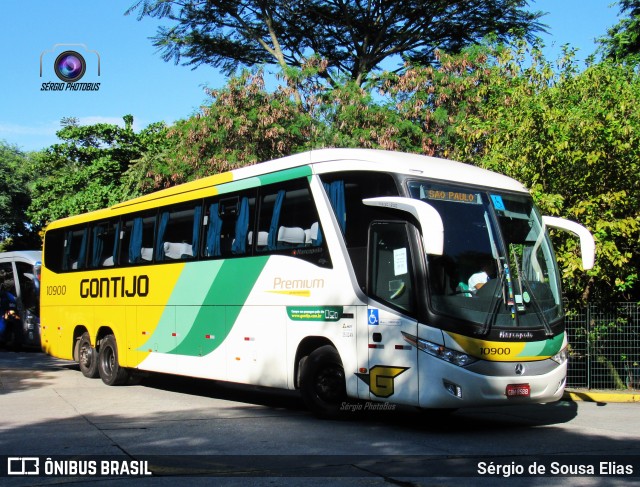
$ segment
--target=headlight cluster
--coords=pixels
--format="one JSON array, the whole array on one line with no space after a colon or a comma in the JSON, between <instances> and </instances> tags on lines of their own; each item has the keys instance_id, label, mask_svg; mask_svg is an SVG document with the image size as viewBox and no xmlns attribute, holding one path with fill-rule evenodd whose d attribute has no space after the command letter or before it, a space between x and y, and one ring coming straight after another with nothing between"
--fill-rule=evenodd
<instances>
[{"instance_id":1,"label":"headlight cluster","mask_svg":"<svg viewBox=\"0 0 640 487\"><path fill-rule=\"evenodd\" d=\"M568 349L569 348L565 347L552 357L550 358L556 362L561 365L567 361L568 359Z\"/></svg>"},{"instance_id":2,"label":"headlight cluster","mask_svg":"<svg viewBox=\"0 0 640 487\"><path fill-rule=\"evenodd\" d=\"M432 342L421 339L405 333L403 333L404 339L417 348L433 356L459 366L466 366L478 360L465 353L454 350Z\"/></svg>"}]
</instances>

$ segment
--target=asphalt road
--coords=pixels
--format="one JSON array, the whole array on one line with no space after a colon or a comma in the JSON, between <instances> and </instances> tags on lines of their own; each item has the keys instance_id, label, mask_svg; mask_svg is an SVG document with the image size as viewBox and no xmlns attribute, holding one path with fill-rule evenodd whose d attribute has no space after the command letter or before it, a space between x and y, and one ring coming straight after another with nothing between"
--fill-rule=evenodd
<instances>
[{"instance_id":1,"label":"asphalt road","mask_svg":"<svg viewBox=\"0 0 640 487\"><path fill-rule=\"evenodd\" d=\"M110 388L100 381L83 378L76 364L37 353L0 350L0 485L174 485L179 478L180 485L343 485L370 486L459 485L629 485L640 480L640 403L581 402L563 401L554 404L461 410L449 415L436 415L398 406L372 412L370 403L351 403L344 420L319 420L309 413L296 393L261 389L169 376L152 375L141 378L137 384ZM110 477L101 475L102 462L117 461ZM39 476L20 475L31 470L37 457ZM153 476L125 476L137 468ZM90 475L67 475L81 471Z\"/></svg>"}]
</instances>

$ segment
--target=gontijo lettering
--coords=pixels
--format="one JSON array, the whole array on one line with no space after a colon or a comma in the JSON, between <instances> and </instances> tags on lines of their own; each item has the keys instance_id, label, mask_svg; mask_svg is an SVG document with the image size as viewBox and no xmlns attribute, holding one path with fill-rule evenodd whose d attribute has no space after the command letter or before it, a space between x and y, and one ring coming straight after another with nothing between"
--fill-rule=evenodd
<instances>
[{"instance_id":1,"label":"gontijo lettering","mask_svg":"<svg viewBox=\"0 0 640 487\"><path fill-rule=\"evenodd\" d=\"M102 278L82 279L80 282L80 298L86 298L135 297L144 297L148 295L149 291L149 277L146 275L139 275L129 279L125 276L116 276L109 278Z\"/></svg>"}]
</instances>

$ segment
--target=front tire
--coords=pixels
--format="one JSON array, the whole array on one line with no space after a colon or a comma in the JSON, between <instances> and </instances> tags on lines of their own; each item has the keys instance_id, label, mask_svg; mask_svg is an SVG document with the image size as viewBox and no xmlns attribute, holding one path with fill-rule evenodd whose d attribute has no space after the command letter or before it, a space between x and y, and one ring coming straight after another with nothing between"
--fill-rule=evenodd
<instances>
[{"instance_id":1,"label":"front tire","mask_svg":"<svg viewBox=\"0 0 640 487\"><path fill-rule=\"evenodd\" d=\"M339 416L342 404L346 397L346 387L344 369L337 350L333 346L325 345L315 350L301 363L300 388L303 398L308 408L318 416L324 418L335 418Z\"/></svg>"},{"instance_id":2,"label":"front tire","mask_svg":"<svg viewBox=\"0 0 640 487\"><path fill-rule=\"evenodd\" d=\"M98 352L91 344L89 333L85 332L79 339L78 348L78 360L80 369L83 375L88 378L96 378L99 376L98 365Z\"/></svg>"},{"instance_id":3,"label":"front tire","mask_svg":"<svg viewBox=\"0 0 640 487\"><path fill-rule=\"evenodd\" d=\"M125 384L128 380L129 376L129 371L125 368L120 366L118 360L118 354L116 341L114 335L107 335L102 339L99 350L98 359L98 364L99 374L103 382L110 386Z\"/></svg>"}]
</instances>

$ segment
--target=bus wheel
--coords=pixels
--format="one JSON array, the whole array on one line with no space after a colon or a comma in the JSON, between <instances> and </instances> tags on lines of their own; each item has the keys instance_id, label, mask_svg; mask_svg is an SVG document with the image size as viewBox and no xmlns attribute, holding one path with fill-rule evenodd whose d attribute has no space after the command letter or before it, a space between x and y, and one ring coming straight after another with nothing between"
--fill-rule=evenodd
<instances>
[{"instance_id":1,"label":"bus wheel","mask_svg":"<svg viewBox=\"0 0 640 487\"><path fill-rule=\"evenodd\" d=\"M96 378L99 376L98 367L98 354L95 348L91 347L90 335L86 332L79 338L78 349L78 358L80 369L83 375L88 378Z\"/></svg>"},{"instance_id":2,"label":"bus wheel","mask_svg":"<svg viewBox=\"0 0 640 487\"><path fill-rule=\"evenodd\" d=\"M126 383L129 377L129 371L125 368L120 366L118 360L118 355L116 341L114 335L107 335L102 339L99 350L98 359L98 363L99 375L104 383L111 386L116 385L121 385Z\"/></svg>"},{"instance_id":3,"label":"bus wheel","mask_svg":"<svg viewBox=\"0 0 640 487\"><path fill-rule=\"evenodd\" d=\"M300 387L303 399L310 410L320 417L327 418L339 417L341 404L346 398L345 374L337 349L329 345L325 345L312 352L302 364L302 370L300 378Z\"/></svg>"}]
</instances>

